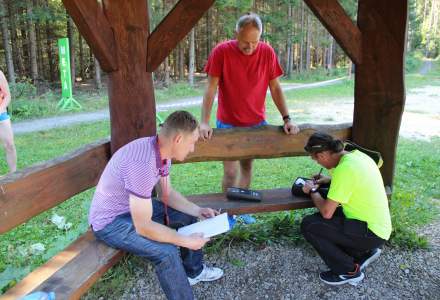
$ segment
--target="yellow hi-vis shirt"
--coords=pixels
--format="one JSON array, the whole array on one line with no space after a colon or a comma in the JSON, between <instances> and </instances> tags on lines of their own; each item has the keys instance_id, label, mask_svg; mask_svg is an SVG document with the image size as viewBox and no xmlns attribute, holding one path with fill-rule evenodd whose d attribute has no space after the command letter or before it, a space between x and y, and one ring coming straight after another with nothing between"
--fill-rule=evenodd
<instances>
[{"instance_id":1,"label":"yellow hi-vis shirt","mask_svg":"<svg viewBox=\"0 0 440 300\"><path fill-rule=\"evenodd\" d=\"M392 228L387 196L385 190L382 177L378 168L374 161L367 155L355 149L354 151L343 155L338 165L332 171L332 178L328 198L341 204L344 214L347 218L360 220L367 223L369 229L379 237L388 241Z\"/></svg>"}]
</instances>

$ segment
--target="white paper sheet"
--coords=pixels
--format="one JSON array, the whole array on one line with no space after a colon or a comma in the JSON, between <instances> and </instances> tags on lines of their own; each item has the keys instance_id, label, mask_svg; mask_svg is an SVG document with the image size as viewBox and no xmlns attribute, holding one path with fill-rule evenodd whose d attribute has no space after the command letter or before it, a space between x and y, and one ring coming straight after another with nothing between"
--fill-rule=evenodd
<instances>
[{"instance_id":1,"label":"white paper sheet","mask_svg":"<svg viewBox=\"0 0 440 300\"><path fill-rule=\"evenodd\" d=\"M186 226L179 228L178 231L179 234L187 236L196 233L203 233L205 238L210 237L229 231L230 228L228 220L227 213L224 213L212 218L211 218Z\"/></svg>"}]
</instances>

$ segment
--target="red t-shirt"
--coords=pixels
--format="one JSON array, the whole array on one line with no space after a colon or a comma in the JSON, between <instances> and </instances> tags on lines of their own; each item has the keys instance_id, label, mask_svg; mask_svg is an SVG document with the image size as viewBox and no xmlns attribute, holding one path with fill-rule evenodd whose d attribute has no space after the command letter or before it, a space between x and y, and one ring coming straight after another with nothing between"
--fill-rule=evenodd
<instances>
[{"instance_id":1,"label":"red t-shirt","mask_svg":"<svg viewBox=\"0 0 440 300\"><path fill-rule=\"evenodd\" d=\"M283 74L275 53L271 46L263 42L259 42L257 48L252 55L245 55L239 50L237 40L232 40L221 43L214 48L209 57L205 70L209 76L219 77L219 85L217 119L222 122L236 126L253 126L265 120L265 100L268 87L269 81L278 77Z\"/></svg>"}]
</instances>

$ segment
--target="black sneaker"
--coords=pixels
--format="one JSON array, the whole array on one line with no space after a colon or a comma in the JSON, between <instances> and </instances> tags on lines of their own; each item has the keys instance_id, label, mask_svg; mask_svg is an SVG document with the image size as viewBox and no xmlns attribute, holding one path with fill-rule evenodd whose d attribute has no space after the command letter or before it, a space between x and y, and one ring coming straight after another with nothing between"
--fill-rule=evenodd
<instances>
[{"instance_id":1,"label":"black sneaker","mask_svg":"<svg viewBox=\"0 0 440 300\"><path fill-rule=\"evenodd\" d=\"M356 261L360 266L360 271L364 271L366 267L378 259L382 251L380 248L376 248L369 251L358 261Z\"/></svg>"},{"instance_id":2,"label":"black sneaker","mask_svg":"<svg viewBox=\"0 0 440 300\"><path fill-rule=\"evenodd\" d=\"M351 284L351 285L355 286L361 281L364 279L364 274L360 269L359 265L356 265L356 269L354 272L350 272L346 274L340 275L336 274L331 271L322 272L319 276L321 281L322 281L327 284L332 285L341 285L347 283Z\"/></svg>"}]
</instances>

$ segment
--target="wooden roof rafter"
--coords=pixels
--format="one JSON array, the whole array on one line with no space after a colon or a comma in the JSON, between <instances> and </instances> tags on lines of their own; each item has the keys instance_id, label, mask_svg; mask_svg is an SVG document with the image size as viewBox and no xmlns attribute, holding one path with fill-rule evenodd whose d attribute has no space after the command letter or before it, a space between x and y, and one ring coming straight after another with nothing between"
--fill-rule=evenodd
<instances>
[{"instance_id":1,"label":"wooden roof rafter","mask_svg":"<svg viewBox=\"0 0 440 300\"><path fill-rule=\"evenodd\" d=\"M206 11L211 7L215 0L180 0L172 9L150 35L148 39L147 58L147 63L146 70L153 73L178 44L193 28Z\"/></svg>"},{"instance_id":2,"label":"wooden roof rafter","mask_svg":"<svg viewBox=\"0 0 440 300\"><path fill-rule=\"evenodd\" d=\"M81 33L97 58L102 69L107 72L111 72L118 69L118 63L116 53L116 49L115 38L111 26L106 17L103 9L100 3L95 0L63 0L63 3Z\"/></svg>"},{"instance_id":3,"label":"wooden roof rafter","mask_svg":"<svg viewBox=\"0 0 440 300\"><path fill-rule=\"evenodd\" d=\"M330 33L355 64L359 64L362 63L362 35L360 30L357 25L356 26L337 0L304 0L304 1L324 26Z\"/></svg>"}]
</instances>

